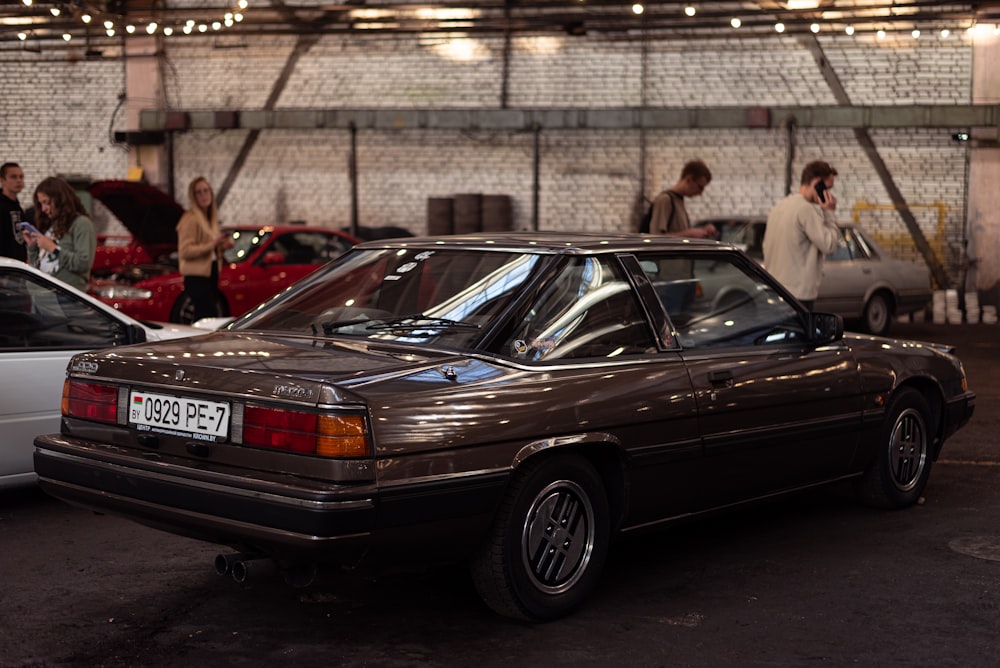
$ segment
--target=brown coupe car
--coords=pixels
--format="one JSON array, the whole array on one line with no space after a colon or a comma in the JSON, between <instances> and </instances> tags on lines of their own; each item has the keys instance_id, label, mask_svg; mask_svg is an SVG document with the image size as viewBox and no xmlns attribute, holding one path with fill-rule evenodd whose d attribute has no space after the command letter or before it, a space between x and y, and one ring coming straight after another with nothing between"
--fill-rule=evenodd
<instances>
[{"instance_id":1,"label":"brown coupe car","mask_svg":"<svg viewBox=\"0 0 1000 668\"><path fill-rule=\"evenodd\" d=\"M753 260L731 245L666 238L512 233L363 243L219 332L174 343L165 342L76 355L67 369L61 433L37 437L35 463L42 489L66 501L235 549L217 560L218 570L243 578L252 559L270 559L295 583L306 583L317 564L360 566L431 559L468 563L483 600L501 614L534 621L569 613L595 588L614 537L707 512L833 481L853 479L861 500L880 507L899 508L916 502L946 439L970 419L975 404L958 357L941 345L844 334L839 316L807 312Z\"/></svg>"}]
</instances>

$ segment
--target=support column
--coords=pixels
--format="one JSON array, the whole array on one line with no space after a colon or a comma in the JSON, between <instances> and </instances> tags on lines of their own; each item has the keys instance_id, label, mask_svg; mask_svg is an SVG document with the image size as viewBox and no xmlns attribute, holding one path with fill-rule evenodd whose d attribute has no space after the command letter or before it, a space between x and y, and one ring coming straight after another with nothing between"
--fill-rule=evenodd
<instances>
[{"instance_id":1,"label":"support column","mask_svg":"<svg viewBox=\"0 0 1000 668\"><path fill-rule=\"evenodd\" d=\"M967 255L970 261L970 269L965 289L980 291L981 303L1000 305L1000 228L1000 187L1000 146L997 142L1000 127L973 130L969 161L968 204L968 244ZM1000 60L1000 37L995 35L991 25L989 30L978 30L974 37L972 103L995 104L1000 103L1000 69L995 66Z\"/></svg>"},{"instance_id":2,"label":"support column","mask_svg":"<svg viewBox=\"0 0 1000 668\"><path fill-rule=\"evenodd\" d=\"M126 121L128 130L140 130L140 112L146 110L161 110L165 108L160 63L160 53L161 41L159 36L133 36L125 38ZM130 145L128 162L129 168L141 168L146 181L168 192L172 191L171 176L169 169L168 143L151 145Z\"/></svg>"}]
</instances>

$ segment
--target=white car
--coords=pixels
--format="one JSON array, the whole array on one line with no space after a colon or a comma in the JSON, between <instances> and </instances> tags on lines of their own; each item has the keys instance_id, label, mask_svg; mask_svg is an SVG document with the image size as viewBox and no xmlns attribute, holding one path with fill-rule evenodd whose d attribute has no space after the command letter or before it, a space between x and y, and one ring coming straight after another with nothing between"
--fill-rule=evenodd
<instances>
[{"instance_id":1,"label":"white car","mask_svg":"<svg viewBox=\"0 0 1000 668\"><path fill-rule=\"evenodd\" d=\"M40 434L58 432L60 427L60 404L68 361L77 352L147 341L157 341L206 333L204 329L181 325L140 322L104 304L98 300L18 260L0 257L0 426L0 489L31 484L35 481L33 463L34 437Z\"/></svg>"},{"instance_id":2,"label":"white car","mask_svg":"<svg viewBox=\"0 0 1000 668\"><path fill-rule=\"evenodd\" d=\"M931 272L926 265L894 259L871 238L854 225L842 223L840 227L841 237L837 249L826 257L820 289L814 305L814 311L835 313L858 324L866 332L883 336L888 333L893 317L922 310L931 302L932 294ZM717 240L734 244L758 261L763 262L762 244L766 226L766 217L732 217L697 221L696 226L701 227L711 223L717 230Z\"/></svg>"}]
</instances>

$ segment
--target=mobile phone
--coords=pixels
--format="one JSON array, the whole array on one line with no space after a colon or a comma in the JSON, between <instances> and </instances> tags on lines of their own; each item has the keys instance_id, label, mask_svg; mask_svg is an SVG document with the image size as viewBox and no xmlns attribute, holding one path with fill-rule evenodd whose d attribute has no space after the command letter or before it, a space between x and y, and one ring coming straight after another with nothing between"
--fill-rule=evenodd
<instances>
[{"instance_id":1,"label":"mobile phone","mask_svg":"<svg viewBox=\"0 0 1000 668\"><path fill-rule=\"evenodd\" d=\"M823 180L819 180L815 185L814 188L820 202L823 203L826 203L825 192L827 188L825 183Z\"/></svg>"},{"instance_id":2,"label":"mobile phone","mask_svg":"<svg viewBox=\"0 0 1000 668\"><path fill-rule=\"evenodd\" d=\"M30 223L25 221L19 223L21 231L26 231L34 235L41 235L40 231L36 228Z\"/></svg>"}]
</instances>

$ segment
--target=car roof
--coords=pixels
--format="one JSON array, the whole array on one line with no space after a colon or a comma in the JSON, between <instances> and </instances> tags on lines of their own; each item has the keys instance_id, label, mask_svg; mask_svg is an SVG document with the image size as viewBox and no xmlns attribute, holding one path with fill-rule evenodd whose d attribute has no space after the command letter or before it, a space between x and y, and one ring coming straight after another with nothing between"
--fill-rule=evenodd
<instances>
[{"instance_id":1,"label":"car roof","mask_svg":"<svg viewBox=\"0 0 1000 668\"><path fill-rule=\"evenodd\" d=\"M699 239L628 233L544 232L520 232L482 233L428 237L410 237L364 242L357 247L363 249L386 248L424 248L428 249L457 248L551 254L598 253L646 250L652 248L679 248L688 247L711 248L731 248L728 244Z\"/></svg>"}]
</instances>

